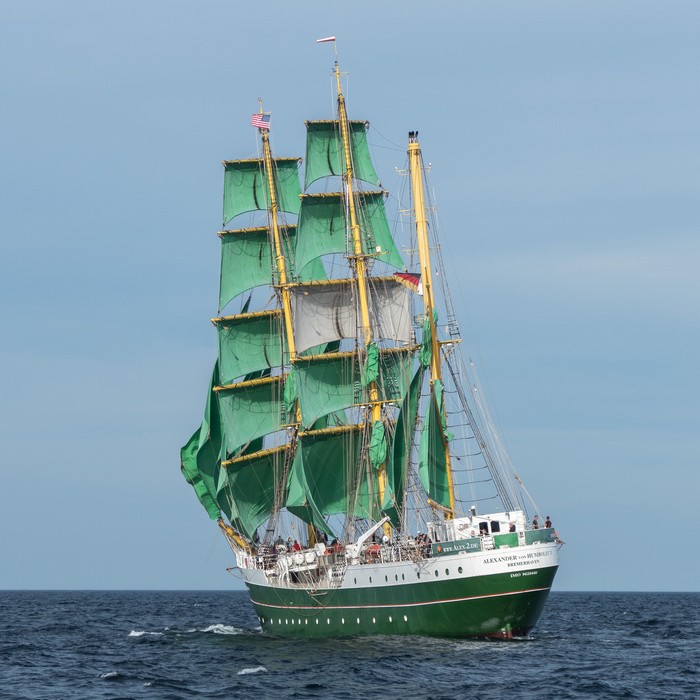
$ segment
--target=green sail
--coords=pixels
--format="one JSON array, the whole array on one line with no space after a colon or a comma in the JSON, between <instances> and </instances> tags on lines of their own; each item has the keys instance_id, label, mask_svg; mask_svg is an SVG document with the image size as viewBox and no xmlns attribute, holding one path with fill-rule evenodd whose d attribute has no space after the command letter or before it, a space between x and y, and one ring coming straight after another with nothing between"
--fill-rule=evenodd
<instances>
[{"instance_id":1,"label":"green sail","mask_svg":"<svg viewBox=\"0 0 700 700\"><path fill-rule=\"evenodd\" d=\"M373 466L378 469L385 463L387 454L388 446L386 435L385 425L381 420L373 421L372 427L369 450L370 459Z\"/></svg>"},{"instance_id":2,"label":"green sail","mask_svg":"<svg viewBox=\"0 0 700 700\"><path fill-rule=\"evenodd\" d=\"M347 253L347 228L344 208L341 204L342 195L336 193L320 194L302 196L298 223L300 235L296 236L295 251L295 259L298 269L302 270L313 260L323 255L334 253L343 254Z\"/></svg>"},{"instance_id":3,"label":"green sail","mask_svg":"<svg viewBox=\"0 0 700 700\"><path fill-rule=\"evenodd\" d=\"M218 391L226 453L235 456L252 441L281 429L286 419L282 407L283 377L276 376L264 381L245 382Z\"/></svg>"},{"instance_id":4,"label":"green sail","mask_svg":"<svg viewBox=\"0 0 700 700\"><path fill-rule=\"evenodd\" d=\"M274 252L274 243L267 227L220 231L222 244L221 253L219 306L222 310L235 296L259 286L275 284L279 282ZM305 268L302 275L297 275L293 263L296 232L296 225L280 227L286 263L288 281L296 280L304 282L326 279L325 268L320 260L315 260Z\"/></svg>"},{"instance_id":5,"label":"green sail","mask_svg":"<svg viewBox=\"0 0 700 700\"><path fill-rule=\"evenodd\" d=\"M295 363L297 393L302 419L302 426L308 429L321 417L344 409L366 400L361 380L360 357L357 353L339 353L326 356L318 355L312 359L298 358ZM406 393L410 379L412 360L411 351L392 352L385 350L379 352L378 365L378 379L377 383L379 399L385 401L400 401Z\"/></svg>"},{"instance_id":6,"label":"green sail","mask_svg":"<svg viewBox=\"0 0 700 700\"><path fill-rule=\"evenodd\" d=\"M268 229L264 228L244 229L221 232L221 258L219 308L223 309L233 298L242 293L258 286L272 284L273 258Z\"/></svg>"},{"instance_id":7,"label":"green sail","mask_svg":"<svg viewBox=\"0 0 700 700\"><path fill-rule=\"evenodd\" d=\"M344 175L346 170L343 145L339 122L335 120L327 121L306 121L307 133L305 187L323 177ZM368 125L367 121L349 121L353 172L354 177L375 185L380 185L379 179L373 165L369 152L366 133Z\"/></svg>"},{"instance_id":8,"label":"green sail","mask_svg":"<svg viewBox=\"0 0 700 700\"><path fill-rule=\"evenodd\" d=\"M236 216L249 211L258 210L267 210L269 206L269 187L263 159L225 161L223 225ZM274 158L275 187L278 209L297 215L299 211L299 196L301 192L298 173L299 159L293 158Z\"/></svg>"},{"instance_id":9,"label":"green sail","mask_svg":"<svg viewBox=\"0 0 700 700\"><path fill-rule=\"evenodd\" d=\"M275 488L281 481L288 447L282 446L276 449L262 451L228 464L221 468L219 486L219 501L226 501L235 513L236 526L248 537L252 539L255 531L272 513L275 502ZM286 492L282 497L282 503L286 496Z\"/></svg>"},{"instance_id":10,"label":"green sail","mask_svg":"<svg viewBox=\"0 0 700 700\"><path fill-rule=\"evenodd\" d=\"M431 389L431 394L419 445L419 476L424 489L432 500L446 507L450 508L449 483L446 464L446 444L453 437L446 427L442 383L438 380L434 380Z\"/></svg>"},{"instance_id":11,"label":"green sail","mask_svg":"<svg viewBox=\"0 0 700 700\"><path fill-rule=\"evenodd\" d=\"M241 315L216 320L219 344L220 379L222 383L229 383L237 378L263 369L281 366L286 353L286 344L284 344L283 322L280 310Z\"/></svg>"},{"instance_id":12,"label":"green sail","mask_svg":"<svg viewBox=\"0 0 700 700\"><path fill-rule=\"evenodd\" d=\"M426 313L423 319L423 333L421 345L418 356L419 360L424 367L430 366L432 359L432 332L429 317ZM432 312L434 324L437 328L438 316L438 312L434 308Z\"/></svg>"},{"instance_id":13,"label":"green sail","mask_svg":"<svg viewBox=\"0 0 700 700\"><path fill-rule=\"evenodd\" d=\"M296 453L292 468L294 485L291 484L286 508L308 522L309 513L314 518L336 514L347 514L362 518L371 518L377 515L363 470L359 468L364 426L350 426L346 429L300 433ZM321 527L315 518L312 524Z\"/></svg>"},{"instance_id":14,"label":"green sail","mask_svg":"<svg viewBox=\"0 0 700 700\"><path fill-rule=\"evenodd\" d=\"M417 417L424 372L423 368L419 367L411 382L409 390L403 400L396 424L392 446L391 458L386 467L387 485L381 510L390 517L394 526L399 526L399 516L404 496L406 478L413 440L413 435Z\"/></svg>"},{"instance_id":15,"label":"green sail","mask_svg":"<svg viewBox=\"0 0 700 700\"><path fill-rule=\"evenodd\" d=\"M348 228L345 214L346 204L342 193L307 194L302 196L295 251L295 259L298 270L303 271L309 263L320 256L333 253L344 255L347 251ZM401 270L404 266L404 262L391 235L384 205L384 192L359 192L355 194L356 214L361 233L363 253L370 255L377 255L377 259Z\"/></svg>"},{"instance_id":16,"label":"green sail","mask_svg":"<svg viewBox=\"0 0 700 700\"><path fill-rule=\"evenodd\" d=\"M201 428L198 428L185 446L181 450L181 470L187 482L193 486L198 499L207 512L210 518L215 520L220 516L220 510L218 504L205 485L204 480L197 467L197 455L200 439Z\"/></svg>"},{"instance_id":17,"label":"green sail","mask_svg":"<svg viewBox=\"0 0 700 700\"><path fill-rule=\"evenodd\" d=\"M200 427L181 450L181 468L186 479L194 488L200 501L212 519L219 517L219 508L215 505L217 494L217 482L219 467L219 456L221 445L221 435L220 418L217 399L213 389L219 382L218 361L213 371L206 403L205 414Z\"/></svg>"},{"instance_id":18,"label":"green sail","mask_svg":"<svg viewBox=\"0 0 700 700\"><path fill-rule=\"evenodd\" d=\"M287 485L287 499L286 506L288 511L302 520L334 538L335 534L326 522L322 513L311 496L311 490L307 482L304 470L299 466L295 469L292 464Z\"/></svg>"}]
</instances>

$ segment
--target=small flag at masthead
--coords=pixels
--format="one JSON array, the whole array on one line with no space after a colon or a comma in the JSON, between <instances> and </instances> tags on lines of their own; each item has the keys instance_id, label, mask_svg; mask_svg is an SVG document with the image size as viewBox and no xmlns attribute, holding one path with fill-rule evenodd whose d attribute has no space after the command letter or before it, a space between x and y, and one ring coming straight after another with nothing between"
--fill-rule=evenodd
<instances>
[{"instance_id":1,"label":"small flag at masthead","mask_svg":"<svg viewBox=\"0 0 700 700\"><path fill-rule=\"evenodd\" d=\"M261 129L270 130L270 114L254 113L251 118L251 125L257 128Z\"/></svg>"}]
</instances>

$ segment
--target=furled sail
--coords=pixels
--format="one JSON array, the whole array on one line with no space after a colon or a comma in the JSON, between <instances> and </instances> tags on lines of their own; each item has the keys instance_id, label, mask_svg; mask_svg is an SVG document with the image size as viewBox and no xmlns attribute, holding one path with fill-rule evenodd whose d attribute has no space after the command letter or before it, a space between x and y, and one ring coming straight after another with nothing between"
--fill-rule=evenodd
<instances>
[{"instance_id":1,"label":"furled sail","mask_svg":"<svg viewBox=\"0 0 700 700\"><path fill-rule=\"evenodd\" d=\"M245 160L224 161L225 172L224 183L224 202L223 221L224 225L236 216L249 211L258 210L267 210L269 206L269 189L264 159L248 159ZM300 187L298 173L299 158L278 158L273 161L274 179L278 208L283 211L298 215Z\"/></svg>"},{"instance_id":2,"label":"furled sail","mask_svg":"<svg viewBox=\"0 0 700 700\"><path fill-rule=\"evenodd\" d=\"M346 170L343 142L339 120L306 121L307 133L305 188L322 177L344 175ZM367 142L368 121L348 121L354 177L374 185L380 185L379 179L371 160Z\"/></svg>"}]
</instances>

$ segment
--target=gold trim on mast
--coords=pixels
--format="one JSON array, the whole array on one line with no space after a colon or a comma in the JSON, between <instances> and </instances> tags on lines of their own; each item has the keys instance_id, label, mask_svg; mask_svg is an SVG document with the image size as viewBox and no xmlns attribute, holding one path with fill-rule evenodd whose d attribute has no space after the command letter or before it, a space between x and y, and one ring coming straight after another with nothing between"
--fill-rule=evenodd
<instances>
[{"instance_id":1,"label":"gold trim on mast","mask_svg":"<svg viewBox=\"0 0 700 700\"><path fill-rule=\"evenodd\" d=\"M421 151L417 137L419 132L409 132L408 154L415 223L423 289L424 312L430 324L432 351L430 370L431 374L431 388L435 380L442 380L440 345L437 336L437 330L433 313L435 307L434 301L427 220L423 184L423 172ZM454 487L452 476L450 452L448 443L443 434L443 442L445 449L445 456L450 505L449 509L444 509L450 519L454 517L455 504Z\"/></svg>"}]
</instances>

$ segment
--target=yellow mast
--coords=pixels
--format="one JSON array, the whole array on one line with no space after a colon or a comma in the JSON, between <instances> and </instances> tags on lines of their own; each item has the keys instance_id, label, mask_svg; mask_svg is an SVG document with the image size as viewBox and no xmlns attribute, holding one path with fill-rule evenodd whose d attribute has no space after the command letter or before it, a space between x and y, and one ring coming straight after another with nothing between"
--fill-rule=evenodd
<instances>
[{"instance_id":1,"label":"yellow mast","mask_svg":"<svg viewBox=\"0 0 700 700\"><path fill-rule=\"evenodd\" d=\"M286 262L278 222L278 208L273 173L273 163L267 130L259 129L261 133L263 146L263 155L268 184L269 198L269 213L275 248L276 264L279 276L279 285L282 301L286 337L290 360L290 365L296 358L296 351L292 323L291 302L286 267ZM309 523L308 530L309 547L315 543L315 532L313 526ZM261 115L263 112L262 103L259 99Z\"/></svg>"},{"instance_id":2,"label":"yellow mast","mask_svg":"<svg viewBox=\"0 0 700 700\"><path fill-rule=\"evenodd\" d=\"M296 356L294 337L292 327L291 301L288 286L286 263L278 222L278 207L274 183L273 164L267 130L259 129L261 133L263 146L263 156L268 185L269 199L269 212L272 232L275 246L276 264L279 276L279 283L281 294L287 344L291 362ZM260 114L263 114L262 101L260 101Z\"/></svg>"},{"instance_id":3,"label":"yellow mast","mask_svg":"<svg viewBox=\"0 0 700 700\"><path fill-rule=\"evenodd\" d=\"M339 119L343 143L345 167L345 177L348 209L350 218L350 227L354 253L353 258L356 271L363 337L366 348L372 341L372 333L369 312L367 277L365 258L362 248L361 232L356 213L353 192L353 174L349 128L344 96L342 92L339 67L336 59L335 66L335 72L338 100ZM376 382L372 381L369 388L372 422L381 420L381 404ZM379 502L383 503L386 487L386 464L382 464L378 471ZM391 536L391 526L387 523L383 526L386 534Z\"/></svg>"},{"instance_id":4,"label":"yellow mast","mask_svg":"<svg viewBox=\"0 0 700 700\"><path fill-rule=\"evenodd\" d=\"M417 240L421 272L421 278L423 289L424 311L430 325L432 349L431 358L431 388L435 380L442 380L440 346L433 313L434 303L427 220L423 184L423 170L420 146L417 140L417 132L409 132L408 156L413 200ZM454 486L452 478L450 453L447 441L443 435L450 505L447 514L447 518L453 518L455 505Z\"/></svg>"}]
</instances>

